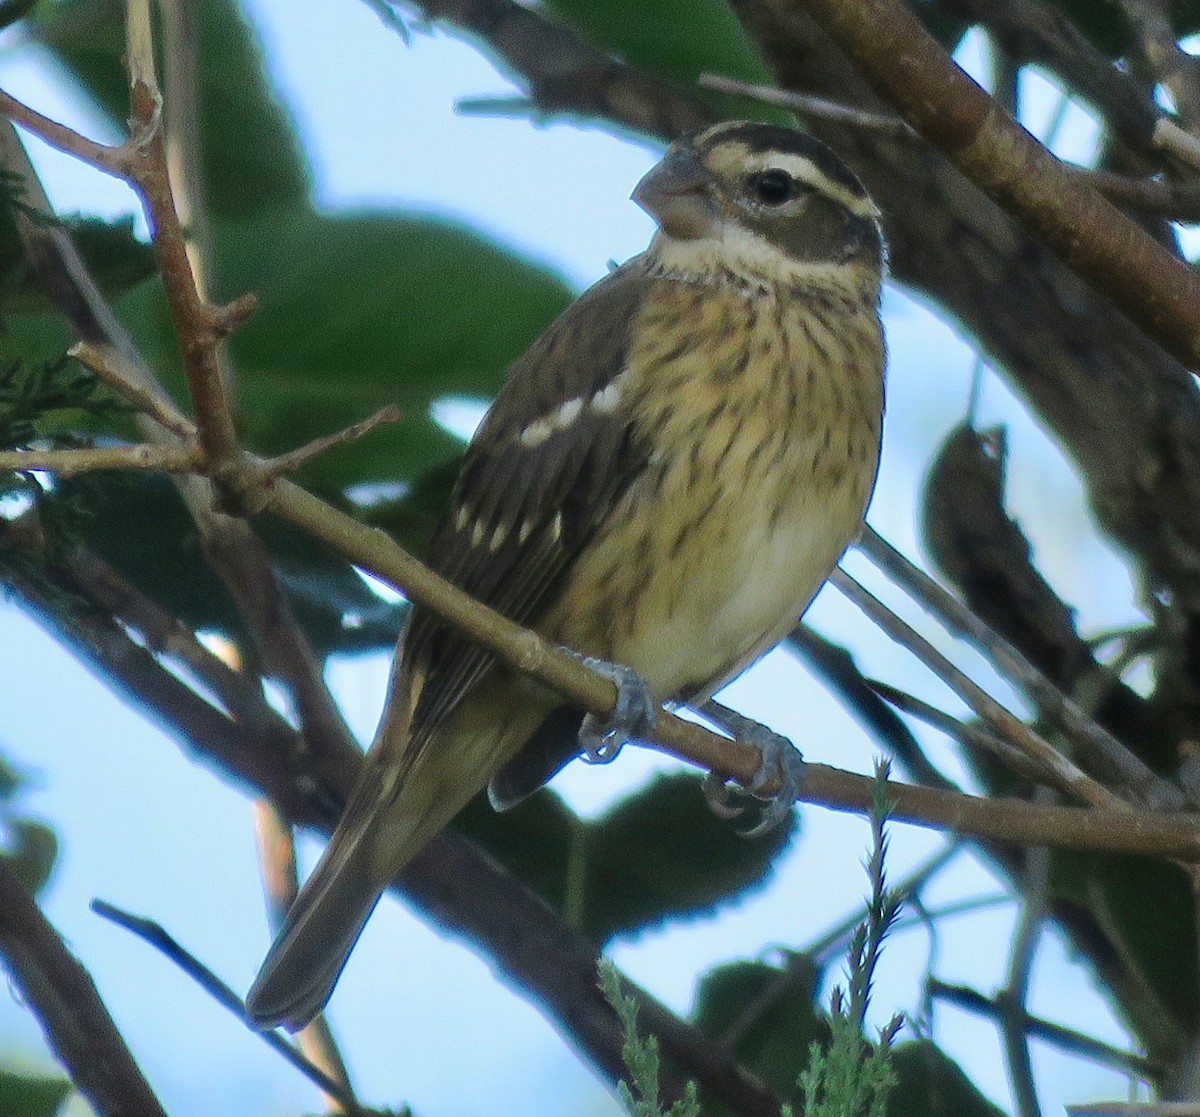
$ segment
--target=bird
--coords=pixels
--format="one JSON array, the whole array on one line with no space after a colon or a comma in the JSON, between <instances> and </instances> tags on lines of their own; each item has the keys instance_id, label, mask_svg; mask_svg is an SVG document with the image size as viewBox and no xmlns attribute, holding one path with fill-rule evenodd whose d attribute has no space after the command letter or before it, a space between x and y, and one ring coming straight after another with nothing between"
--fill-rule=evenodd
<instances>
[{"instance_id":1,"label":"bird","mask_svg":"<svg viewBox=\"0 0 1200 1117\"><path fill-rule=\"evenodd\" d=\"M886 254L878 208L852 170L824 143L794 128L747 121L727 121L679 138L637 185L631 197L658 225L648 248L584 291L516 362L467 449L447 510L425 557L432 569L502 614L597 664L612 664L621 707L704 702L791 630L863 523L877 473L884 406L885 345L879 309ZM332 839L288 914L246 999L247 1016L258 1028L300 1028L324 1006L381 892L421 847L486 786L496 807L513 806L582 749L600 757L614 727L590 720L542 684L509 669L430 611L413 607L395 657L384 715Z\"/></svg>"}]
</instances>

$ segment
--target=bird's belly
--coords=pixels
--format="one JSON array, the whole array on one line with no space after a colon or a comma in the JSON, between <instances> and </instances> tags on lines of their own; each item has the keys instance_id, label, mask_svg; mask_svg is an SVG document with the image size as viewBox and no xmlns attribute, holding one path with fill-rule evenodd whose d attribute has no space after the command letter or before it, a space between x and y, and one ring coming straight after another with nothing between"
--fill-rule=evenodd
<instances>
[{"instance_id":1,"label":"bird's belly","mask_svg":"<svg viewBox=\"0 0 1200 1117\"><path fill-rule=\"evenodd\" d=\"M566 596L544 629L550 637L583 652L627 665L642 675L658 699L712 692L773 645L794 625L847 545L858 532L873 473L873 461L860 470L814 486L810 469L781 468L769 482L747 485L742 470L718 471L717 495L704 501L680 471L653 486L655 495L633 492L604 535L576 566Z\"/></svg>"},{"instance_id":2,"label":"bird's belly","mask_svg":"<svg viewBox=\"0 0 1200 1117\"><path fill-rule=\"evenodd\" d=\"M653 579L642 592L637 628L616 639L612 658L633 668L648 679L654 692L664 697L681 693L710 692L773 645L794 625L859 527L858 510L830 523L830 508L803 501L772 522L766 507L747 502L727 521L728 529L697 548L690 556L686 593L676 593L671 578Z\"/></svg>"}]
</instances>

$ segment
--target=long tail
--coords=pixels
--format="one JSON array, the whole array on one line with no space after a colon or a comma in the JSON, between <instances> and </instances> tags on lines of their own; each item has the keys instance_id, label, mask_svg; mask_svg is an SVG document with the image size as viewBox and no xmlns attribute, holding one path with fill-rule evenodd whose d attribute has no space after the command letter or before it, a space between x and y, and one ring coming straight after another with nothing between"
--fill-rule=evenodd
<instances>
[{"instance_id":1,"label":"long tail","mask_svg":"<svg viewBox=\"0 0 1200 1117\"><path fill-rule=\"evenodd\" d=\"M353 947L387 884L419 846L404 836L415 828L406 821L406 796L402 796L412 708L420 685L398 662L393 669L386 712L347 807L321 859L293 903L246 998L246 1013L258 1029L282 1026L294 1031L304 1026L327 1002Z\"/></svg>"},{"instance_id":2,"label":"long tail","mask_svg":"<svg viewBox=\"0 0 1200 1117\"><path fill-rule=\"evenodd\" d=\"M256 1027L263 1029L285 1026L293 1032L306 1024L325 1005L352 950L381 894L384 885L370 874L368 861L369 843L339 829L320 863L301 890L269 952L246 999L246 1012Z\"/></svg>"},{"instance_id":3,"label":"long tail","mask_svg":"<svg viewBox=\"0 0 1200 1117\"><path fill-rule=\"evenodd\" d=\"M558 699L549 692L536 696L494 676L485 680L421 749L409 750L409 713L412 695L420 684L400 673L392 688L402 692L388 704L389 714L365 760L361 779L321 860L294 903L245 1001L250 1020L261 1029L283 1025L294 1031L309 1021L328 999L349 955L383 890L415 853L485 786L490 775L527 740Z\"/></svg>"}]
</instances>

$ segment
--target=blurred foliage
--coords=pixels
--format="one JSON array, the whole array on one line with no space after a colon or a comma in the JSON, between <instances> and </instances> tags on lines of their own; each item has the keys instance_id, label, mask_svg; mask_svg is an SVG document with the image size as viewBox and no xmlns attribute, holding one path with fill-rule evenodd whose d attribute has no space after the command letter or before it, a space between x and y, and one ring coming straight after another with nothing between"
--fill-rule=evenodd
<instances>
[{"instance_id":1,"label":"blurred foliage","mask_svg":"<svg viewBox=\"0 0 1200 1117\"><path fill-rule=\"evenodd\" d=\"M496 814L482 795L457 817L454 826L487 849L554 908L563 912L568 922L597 942L657 927L668 919L710 915L722 903L765 884L776 856L788 844L796 826L794 819L757 840L746 841L707 807L694 775L660 776L639 793L594 820L581 820L554 793L542 791L513 811Z\"/></svg>"},{"instance_id":2,"label":"blurred foliage","mask_svg":"<svg viewBox=\"0 0 1200 1117\"><path fill-rule=\"evenodd\" d=\"M71 1083L65 1079L36 1076L0 1069L0 1112L7 1117L53 1117L60 1112L72 1093Z\"/></svg>"},{"instance_id":3,"label":"blurred foliage","mask_svg":"<svg viewBox=\"0 0 1200 1117\"><path fill-rule=\"evenodd\" d=\"M58 854L58 843L54 831L41 821L28 817L21 808L20 797L27 778L0 756L0 856L8 868L32 895L43 889L51 874ZM0 1113L8 1112L1 1104Z\"/></svg>"}]
</instances>

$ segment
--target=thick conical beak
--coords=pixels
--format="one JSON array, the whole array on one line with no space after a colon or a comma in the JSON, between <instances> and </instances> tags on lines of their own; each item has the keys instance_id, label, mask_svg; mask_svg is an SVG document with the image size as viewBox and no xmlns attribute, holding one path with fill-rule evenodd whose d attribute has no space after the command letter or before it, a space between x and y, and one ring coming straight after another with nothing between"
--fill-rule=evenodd
<instances>
[{"instance_id":1,"label":"thick conical beak","mask_svg":"<svg viewBox=\"0 0 1200 1117\"><path fill-rule=\"evenodd\" d=\"M714 175L699 161L694 152L685 147L670 151L662 161L642 178L633 192L632 199L652 216L663 232L677 239L697 239L711 234L720 212L713 195Z\"/></svg>"}]
</instances>

